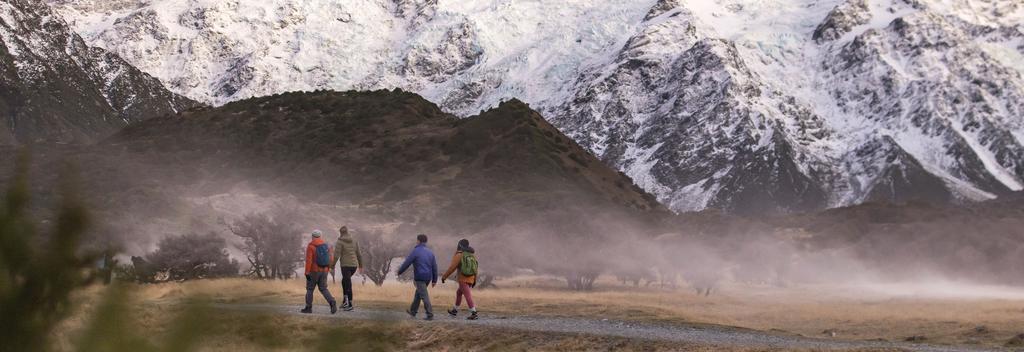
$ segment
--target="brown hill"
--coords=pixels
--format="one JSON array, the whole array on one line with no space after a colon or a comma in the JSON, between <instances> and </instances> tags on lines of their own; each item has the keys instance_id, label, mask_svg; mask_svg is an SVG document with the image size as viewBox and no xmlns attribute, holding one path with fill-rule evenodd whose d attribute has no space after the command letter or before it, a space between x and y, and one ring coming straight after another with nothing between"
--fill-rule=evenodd
<instances>
[{"instance_id":1,"label":"brown hill","mask_svg":"<svg viewBox=\"0 0 1024 352\"><path fill-rule=\"evenodd\" d=\"M254 99L152 119L130 126L101 144L92 146L35 146L32 180L43 205L64 159L78 165L85 195L101 219L101 230L121 237L129 253L139 254L161 235L212 230L225 232L219 218L232 219L250 212L283 207L300 214L300 227L329 229L342 223L405 236L428 232L444 246L455 236L472 238L489 260L556 274L564 266L547 267L553 257L579 264L573 267L637 277L680 274L689 282L713 283L722 277L751 282L842 281L855 275L915 281L937 272L949 278L1001 284L1022 282L1021 242L1024 238L1024 199L1018 194L964 207L949 206L869 204L814 213L755 218L710 211L672 216L627 178L600 163L522 103L513 100L473 118L457 119L411 93L381 91L293 93ZM0 151L0 162L9 163L15 153Z\"/></svg>"},{"instance_id":2,"label":"brown hill","mask_svg":"<svg viewBox=\"0 0 1024 352\"><path fill-rule=\"evenodd\" d=\"M194 228L216 228L217 218L260 209L254 204L223 204L225 198L251 193L260 202L286 203L297 212L315 212L318 218L349 222L411 224L416 230L449 233L477 233L487 228L526 223L553 226L577 219L606 217L641 223L668 212L624 175L608 167L557 130L524 103L514 100L477 116L461 119L442 112L437 106L414 94L399 91L294 93L244 100L220 107L194 110L138 122L95 147L36 147L35 180L50 179L63 159L79 165L87 195L107 223L118 224L118 232L179 232ZM143 229L132 227L127 219L144 219ZM594 229L582 227L574 231L584 235ZM40 182L40 193L52 182Z\"/></svg>"}]
</instances>

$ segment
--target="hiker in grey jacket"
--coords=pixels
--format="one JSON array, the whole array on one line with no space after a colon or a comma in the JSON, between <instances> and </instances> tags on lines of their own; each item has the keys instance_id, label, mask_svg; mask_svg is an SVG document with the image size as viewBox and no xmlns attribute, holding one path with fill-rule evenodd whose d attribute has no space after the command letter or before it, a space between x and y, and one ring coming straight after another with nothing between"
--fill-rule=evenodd
<instances>
[{"instance_id":1,"label":"hiker in grey jacket","mask_svg":"<svg viewBox=\"0 0 1024 352\"><path fill-rule=\"evenodd\" d=\"M361 273L363 266L363 262L360 250L358 244L348 231L347 226L342 226L339 230L340 236L336 243L334 251L334 257L335 263L331 266L339 265L343 277L341 283L343 291L343 300L341 308L345 311L351 311L354 309L353 300L352 281L351 279L358 269Z\"/></svg>"}]
</instances>

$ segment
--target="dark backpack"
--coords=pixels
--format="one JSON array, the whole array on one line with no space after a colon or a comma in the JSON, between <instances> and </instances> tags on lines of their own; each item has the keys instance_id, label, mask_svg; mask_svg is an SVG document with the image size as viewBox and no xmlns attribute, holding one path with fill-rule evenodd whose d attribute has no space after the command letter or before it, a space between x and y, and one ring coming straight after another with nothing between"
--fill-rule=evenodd
<instances>
[{"instance_id":1,"label":"dark backpack","mask_svg":"<svg viewBox=\"0 0 1024 352\"><path fill-rule=\"evenodd\" d=\"M461 274L466 277L475 276L478 270L478 263L476 258L474 254L467 252L463 252L461 260L459 265Z\"/></svg>"},{"instance_id":2,"label":"dark backpack","mask_svg":"<svg viewBox=\"0 0 1024 352\"><path fill-rule=\"evenodd\" d=\"M316 250L315 259L316 264L321 267L328 267L332 264L331 261L331 257L330 248L328 244L324 243L316 246Z\"/></svg>"}]
</instances>

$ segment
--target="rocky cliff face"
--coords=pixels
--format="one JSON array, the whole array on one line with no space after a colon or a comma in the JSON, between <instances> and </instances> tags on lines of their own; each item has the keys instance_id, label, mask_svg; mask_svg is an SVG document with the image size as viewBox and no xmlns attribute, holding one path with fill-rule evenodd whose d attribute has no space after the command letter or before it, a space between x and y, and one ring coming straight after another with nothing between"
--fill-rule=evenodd
<instances>
[{"instance_id":1,"label":"rocky cliff face","mask_svg":"<svg viewBox=\"0 0 1024 352\"><path fill-rule=\"evenodd\" d=\"M842 113L860 117L873 125L865 134L883 133L893 139L934 173L968 185L975 190L997 195L1020 189L1024 174L1024 151L1019 135L1022 125L1024 83L1019 72L1002 64L974 42L976 38L968 25L955 18L947 18L925 8L890 21L883 27L868 29L844 42L826 43L830 51L823 60L829 93Z\"/></svg>"},{"instance_id":2,"label":"rocky cliff face","mask_svg":"<svg viewBox=\"0 0 1024 352\"><path fill-rule=\"evenodd\" d=\"M778 211L815 209L827 205L827 190L815 179L823 161L809 151L831 134L820 117L764 83L741 58L733 42L701 36L691 12L681 8L675 8L648 19L648 27L629 40L612 62L582 77L575 88L576 97L560 109L552 110L554 116L570 134L639 181L646 188L655 190L673 209L694 210L711 207L735 211ZM682 53L677 53L677 46L687 47Z\"/></svg>"},{"instance_id":3,"label":"rocky cliff face","mask_svg":"<svg viewBox=\"0 0 1024 352\"><path fill-rule=\"evenodd\" d=\"M89 46L56 14L43 2L31 0L12 0L0 3L0 114L4 122L0 130L0 143L7 144L37 142L90 142L109 134L129 123L150 117L178 111L196 105L193 101L170 92L155 78L136 69L117 56L99 48Z\"/></svg>"},{"instance_id":4,"label":"rocky cliff face","mask_svg":"<svg viewBox=\"0 0 1024 352\"><path fill-rule=\"evenodd\" d=\"M55 3L90 43L112 50L147 72L163 79L177 92L214 104L289 90L401 88L417 92L453 114L468 116L514 97L527 101L583 146L628 175L670 207L678 211L719 208L737 212L792 211L849 205L869 201L957 201L988 199L1022 187L1024 180L1024 79L1024 6L1013 0L976 1L954 0L754 0L518 3L499 1L454 2L413 0L303 1L130 1L60 0Z\"/></svg>"}]
</instances>

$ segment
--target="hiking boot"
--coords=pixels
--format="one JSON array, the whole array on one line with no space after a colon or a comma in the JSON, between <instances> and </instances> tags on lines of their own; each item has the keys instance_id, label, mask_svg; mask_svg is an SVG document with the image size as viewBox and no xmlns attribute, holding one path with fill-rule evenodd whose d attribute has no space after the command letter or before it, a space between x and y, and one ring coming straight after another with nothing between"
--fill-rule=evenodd
<instances>
[{"instance_id":1,"label":"hiking boot","mask_svg":"<svg viewBox=\"0 0 1024 352\"><path fill-rule=\"evenodd\" d=\"M330 312L331 314L335 314L338 310L338 308L336 302L332 302L334 301L330 302Z\"/></svg>"},{"instance_id":2,"label":"hiking boot","mask_svg":"<svg viewBox=\"0 0 1024 352\"><path fill-rule=\"evenodd\" d=\"M406 310L406 312L410 317L414 318L416 317L416 313L415 313L410 310Z\"/></svg>"},{"instance_id":3,"label":"hiking boot","mask_svg":"<svg viewBox=\"0 0 1024 352\"><path fill-rule=\"evenodd\" d=\"M432 321L434 320L434 316L433 315L429 315L424 318L425 321Z\"/></svg>"},{"instance_id":4,"label":"hiking boot","mask_svg":"<svg viewBox=\"0 0 1024 352\"><path fill-rule=\"evenodd\" d=\"M312 307L308 306L299 311L302 313L309 314L313 313L312 312Z\"/></svg>"},{"instance_id":5,"label":"hiking boot","mask_svg":"<svg viewBox=\"0 0 1024 352\"><path fill-rule=\"evenodd\" d=\"M447 311L450 316L452 317L456 317L458 313L458 310L454 308L451 309Z\"/></svg>"},{"instance_id":6,"label":"hiking boot","mask_svg":"<svg viewBox=\"0 0 1024 352\"><path fill-rule=\"evenodd\" d=\"M478 318L478 314L476 311L472 311L470 316L466 318L468 319L466 320L477 320Z\"/></svg>"},{"instance_id":7,"label":"hiking boot","mask_svg":"<svg viewBox=\"0 0 1024 352\"><path fill-rule=\"evenodd\" d=\"M347 312L352 311L354 310L354 306L350 303L343 306L342 309Z\"/></svg>"}]
</instances>

